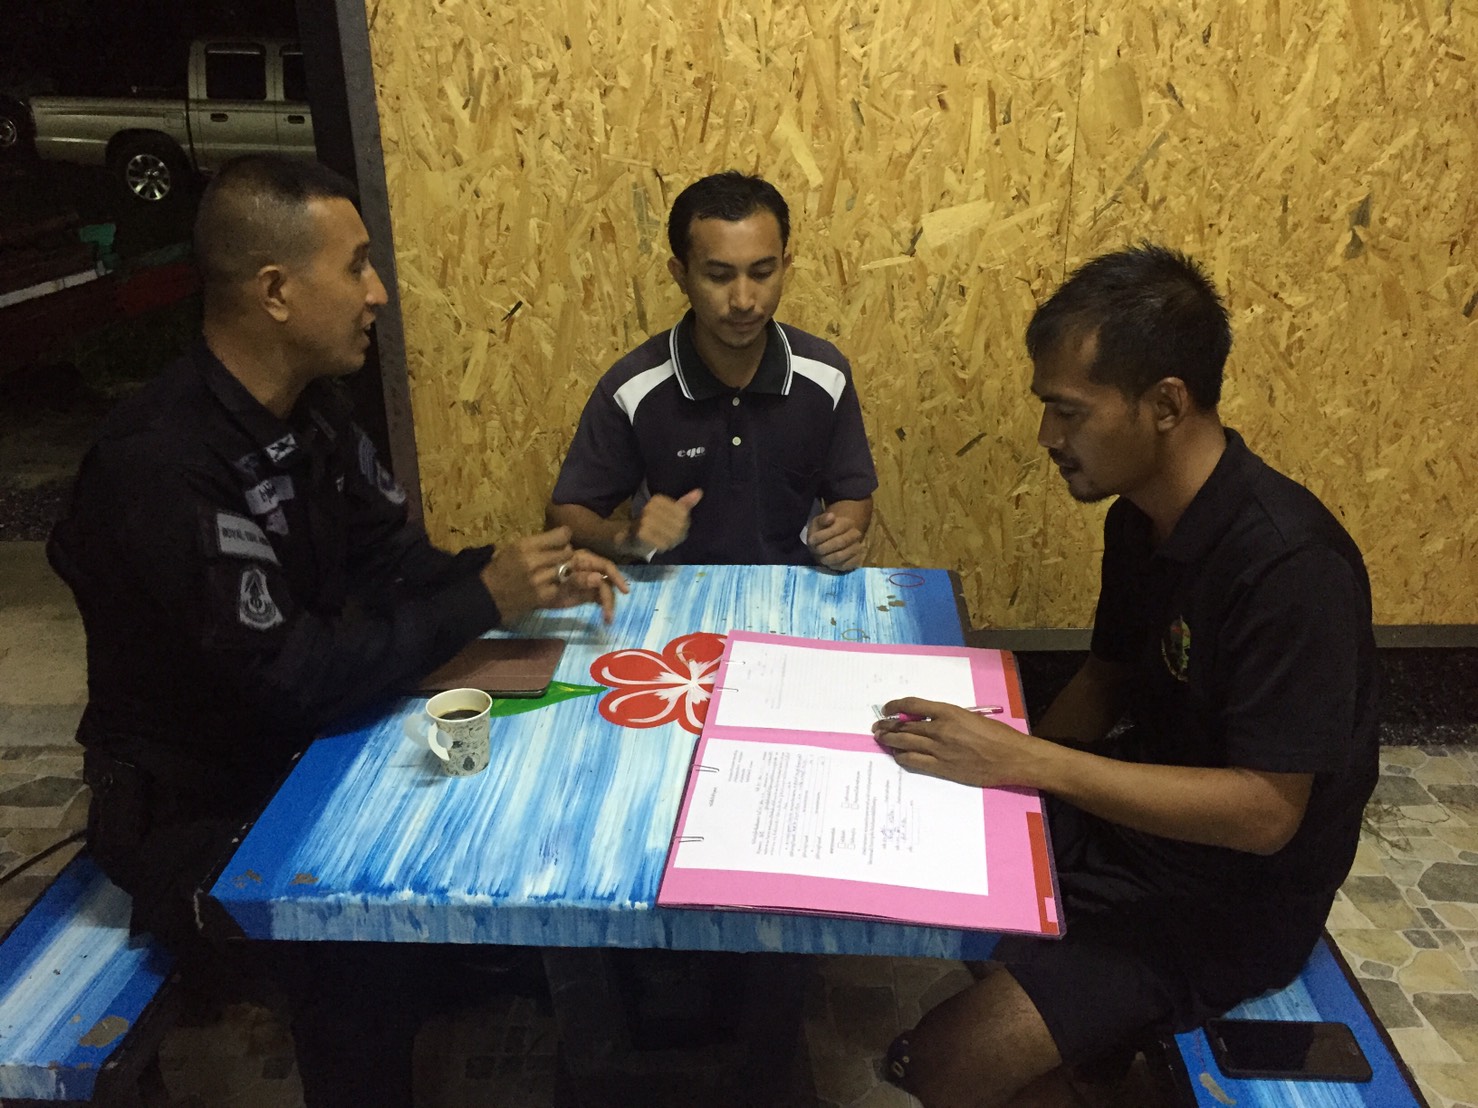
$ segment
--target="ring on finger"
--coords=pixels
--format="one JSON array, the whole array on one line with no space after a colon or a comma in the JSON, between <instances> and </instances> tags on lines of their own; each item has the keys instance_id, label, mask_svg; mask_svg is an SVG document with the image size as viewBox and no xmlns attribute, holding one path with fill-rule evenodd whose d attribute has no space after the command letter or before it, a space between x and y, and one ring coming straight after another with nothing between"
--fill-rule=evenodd
<instances>
[{"instance_id":1,"label":"ring on finger","mask_svg":"<svg viewBox=\"0 0 1478 1108\"><path fill-rule=\"evenodd\" d=\"M560 584L566 583L572 572L571 562L565 561L558 566L556 572L557 582Z\"/></svg>"}]
</instances>

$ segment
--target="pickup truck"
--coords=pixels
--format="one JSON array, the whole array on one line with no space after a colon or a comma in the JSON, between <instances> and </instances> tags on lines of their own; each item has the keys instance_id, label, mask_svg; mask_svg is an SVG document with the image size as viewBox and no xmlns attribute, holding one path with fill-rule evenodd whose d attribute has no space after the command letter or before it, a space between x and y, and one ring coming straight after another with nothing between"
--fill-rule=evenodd
<instances>
[{"instance_id":1,"label":"pickup truck","mask_svg":"<svg viewBox=\"0 0 1478 1108\"><path fill-rule=\"evenodd\" d=\"M286 39L219 36L196 39L189 48L186 99L35 97L30 102L35 152L44 159L108 166L130 195L143 203L161 203L178 194L190 171L209 174L230 158L240 154L275 151L293 156L314 157L315 150L302 51L297 43Z\"/></svg>"}]
</instances>

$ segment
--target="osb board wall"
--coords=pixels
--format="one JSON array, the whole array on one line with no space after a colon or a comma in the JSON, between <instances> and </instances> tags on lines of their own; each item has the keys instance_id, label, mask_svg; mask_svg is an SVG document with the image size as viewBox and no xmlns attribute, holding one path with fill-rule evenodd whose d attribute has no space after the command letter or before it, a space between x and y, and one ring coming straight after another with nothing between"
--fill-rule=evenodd
<instances>
[{"instance_id":1,"label":"osb board wall","mask_svg":"<svg viewBox=\"0 0 1478 1108\"><path fill-rule=\"evenodd\" d=\"M871 562L958 568L979 626L1081 627L1092 619L1102 509L1073 504L1034 439L1038 417L1020 337L1032 308L1079 262L1126 242L1150 237L1202 257L1228 297L1237 331L1223 413L1267 459L1312 486L1348 525L1368 557L1380 623L1478 623L1478 372L1475 361L1478 4L1473 0L1259 0L1222 4L931 0L527 0L523 3L368 1L427 518L433 537L452 545L533 531L584 401L598 376L621 353L675 321L684 305L666 272L665 214L680 187L706 173L733 166L769 176L791 202L795 261L780 317L833 339L852 359L880 475Z\"/></svg>"}]
</instances>

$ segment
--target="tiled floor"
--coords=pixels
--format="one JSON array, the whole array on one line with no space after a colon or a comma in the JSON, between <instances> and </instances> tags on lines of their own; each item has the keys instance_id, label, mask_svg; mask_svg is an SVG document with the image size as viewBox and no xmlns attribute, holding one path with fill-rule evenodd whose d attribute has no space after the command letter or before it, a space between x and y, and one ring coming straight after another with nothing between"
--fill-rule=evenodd
<instances>
[{"instance_id":1,"label":"tiled floor","mask_svg":"<svg viewBox=\"0 0 1478 1108\"><path fill-rule=\"evenodd\" d=\"M1330 918L1330 928L1434 1108L1473 1108L1478 1102L1478 743L1465 747L1389 747L1355 868ZM84 694L81 628L69 597L47 570L38 543L0 543L0 874L83 825L86 801L74 731ZM878 1060L894 1034L970 979L960 963L850 957L817 959L806 1007L805 1043L821 1105L884 1108L915 1103L877 1078ZM427 1105L542 1107L553 1103L557 1031L546 1004L535 998L506 996L427 1025L418 1041L418 1080ZM271 1010L242 1004L210 1017L187 1020L167 1037L160 1059L174 1104L196 1108L290 1108L301 1103L289 1040L281 1022ZM0 931L18 917L72 853L69 848L0 887ZM1138 1085L1115 1098L1125 1108L1150 1108L1150 1094Z\"/></svg>"}]
</instances>

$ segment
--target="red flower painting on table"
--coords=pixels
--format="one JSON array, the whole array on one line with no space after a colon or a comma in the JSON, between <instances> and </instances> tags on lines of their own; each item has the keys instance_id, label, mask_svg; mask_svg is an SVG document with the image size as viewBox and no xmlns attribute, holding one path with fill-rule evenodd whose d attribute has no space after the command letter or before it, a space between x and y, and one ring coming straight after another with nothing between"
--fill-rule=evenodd
<instances>
[{"instance_id":1,"label":"red flower painting on table","mask_svg":"<svg viewBox=\"0 0 1478 1108\"><path fill-rule=\"evenodd\" d=\"M711 633L697 632L672 639L660 653L645 649L624 649L601 655L591 664L591 678L613 690L602 697L597 709L604 718L617 725L635 728L651 728L674 722L695 735L700 733L723 651L724 636Z\"/></svg>"}]
</instances>

